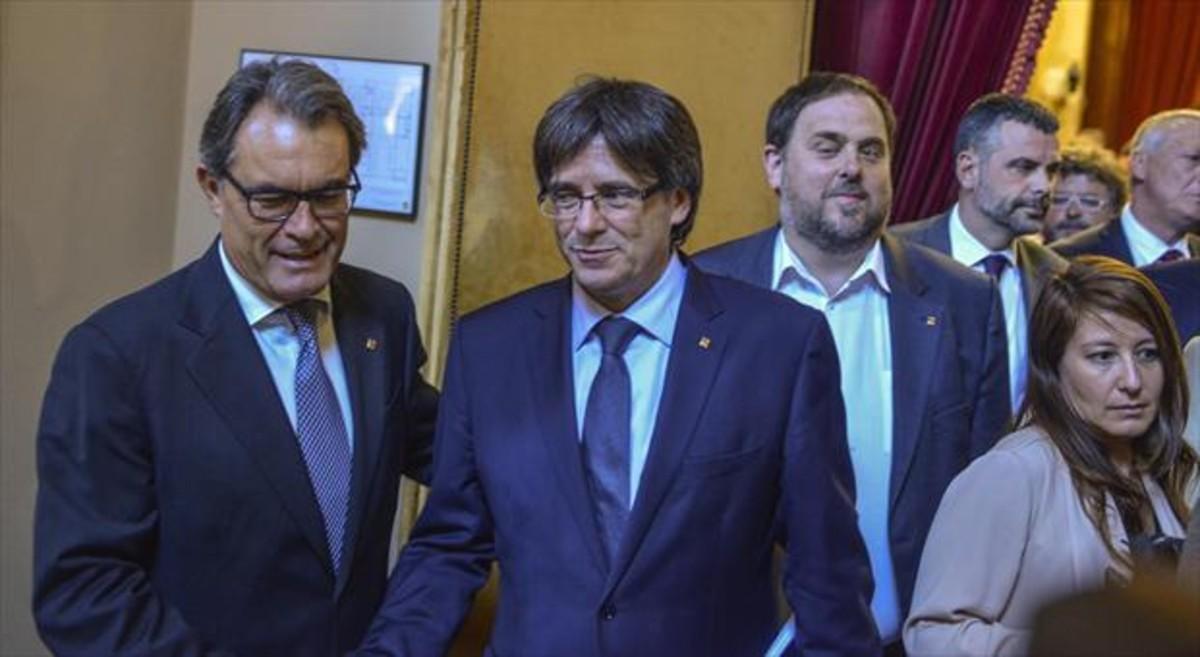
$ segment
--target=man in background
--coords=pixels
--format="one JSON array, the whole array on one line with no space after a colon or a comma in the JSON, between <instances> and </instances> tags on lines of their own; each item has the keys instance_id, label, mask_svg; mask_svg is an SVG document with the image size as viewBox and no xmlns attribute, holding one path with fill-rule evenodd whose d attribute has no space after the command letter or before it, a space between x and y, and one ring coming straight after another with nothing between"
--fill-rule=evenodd
<instances>
[{"instance_id":1,"label":"man in background","mask_svg":"<svg viewBox=\"0 0 1200 657\"><path fill-rule=\"evenodd\" d=\"M867 605L872 593L869 563L855 524L853 487L834 342L821 315L766 291L699 271L677 252L694 223L702 182L699 135L684 105L656 87L639 82L593 78L552 103L537 128L533 147L539 206L572 273L465 316L456 327L449 353L431 495L392 576L386 601L358 655L443 656L494 561L501 572L498 609L487 654L585 657L762 655L771 641L777 620L771 564L774 547L786 548L785 592L802 633L802 655L878 655L878 641Z\"/></svg>"},{"instance_id":2,"label":"man in background","mask_svg":"<svg viewBox=\"0 0 1200 657\"><path fill-rule=\"evenodd\" d=\"M1200 156L1200 109L1175 109L1153 115L1140 125L1134 136L1130 161L1131 201L1121 211L1119 220L1096 226L1049 246L1067 258L1085 254L1109 256L1137 267L1200 256Z\"/></svg>"},{"instance_id":3,"label":"man in background","mask_svg":"<svg viewBox=\"0 0 1200 657\"><path fill-rule=\"evenodd\" d=\"M1009 393L1014 412L1019 406L1025 391L1027 352L1027 321L1044 279L1068 266L1064 259L1031 238L1042 229L1058 169L1057 120L1049 110L1035 102L1012 95L996 93L983 96L970 106L958 126L954 147L955 173L959 184L958 203L941 215L893 227L893 234L943 253L964 265L988 274L998 285L1003 306L1008 352Z\"/></svg>"},{"instance_id":4,"label":"man in background","mask_svg":"<svg viewBox=\"0 0 1200 657\"><path fill-rule=\"evenodd\" d=\"M339 262L358 185L355 167L365 146L364 127L338 83L318 68L296 60L250 64L233 75L219 94L202 129L197 180L219 225L219 236L204 255L158 282L108 305L71 330L62 343L45 398L37 440L39 484L35 521L34 614L41 636L55 655L277 655L324 657L341 654L357 645L382 598L400 473L427 480L437 394L417 374L425 358L409 294L402 284Z\"/></svg>"},{"instance_id":5,"label":"man in background","mask_svg":"<svg viewBox=\"0 0 1200 657\"><path fill-rule=\"evenodd\" d=\"M1126 177L1110 152L1102 148L1077 146L1063 150L1060 162L1058 180L1050 197L1050 204L1041 233L1043 243L1048 244L1118 217L1128 198Z\"/></svg>"},{"instance_id":6,"label":"man in background","mask_svg":"<svg viewBox=\"0 0 1200 657\"><path fill-rule=\"evenodd\" d=\"M848 433L857 489L859 525L867 545L877 586L871 607L888 655L901 653L900 630L909 606L924 540L945 487L970 460L990 448L1003 432L1009 413L1002 318L998 295L988 279L939 254L883 234L893 195L890 173L894 118L889 102L865 79L837 73L814 73L786 91L774 102L768 117L763 161L767 180L779 198L779 226L705 251L695 258L701 268L779 292L825 315L832 328L842 373L841 389L849 404Z\"/></svg>"}]
</instances>

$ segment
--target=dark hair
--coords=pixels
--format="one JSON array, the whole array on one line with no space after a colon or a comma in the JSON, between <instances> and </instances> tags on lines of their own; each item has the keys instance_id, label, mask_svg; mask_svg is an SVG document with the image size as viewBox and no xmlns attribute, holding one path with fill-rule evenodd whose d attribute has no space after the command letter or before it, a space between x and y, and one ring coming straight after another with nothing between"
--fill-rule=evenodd
<instances>
[{"instance_id":1,"label":"dark hair","mask_svg":"<svg viewBox=\"0 0 1200 657\"><path fill-rule=\"evenodd\" d=\"M597 136L601 136L621 165L638 175L655 181L666 189L684 189L689 196L690 209L684 221L671 227L671 242L677 246L683 243L693 226L698 207L703 177L701 149L698 133L689 113L681 102L661 89L644 82L594 77L586 77L547 109L537 126L533 147L535 171L541 193L548 189L555 171L570 162Z\"/></svg>"},{"instance_id":2,"label":"dark hair","mask_svg":"<svg viewBox=\"0 0 1200 657\"><path fill-rule=\"evenodd\" d=\"M296 59L283 59L276 57L269 61L248 64L234 73L217 96L203 126L199 147L202 164L216 176L225 175L232 162L235 139L241 124L254 108L262 102L270 103L271 107L313 129L328 119L334 119L345 129L349 144L349 154L351 169L356 166L366 145L365 128L339 83L331 76L315 65Z\"/></svg>"},{"instance_id":3,"label":"dark hair","mask_svg":"<svg viewBox=\"0 0 1200 657\"><path fill-rule=\"evenodd\" d=\"M797 118L805 107L822 100L844 94L858 94L866 96L873 101L883 116L887 135L888 151L892 150L896 122L894 111L890 103L872 83L864 78L849 74L817 71L809 74L798 83L790 87L773 102L768 115L766 127L766 144L783 149L789 141Z\"/></svg>"},{"instance_id":4,"label":"dark hair","mask_svg":"<svg viewBox=\"0 0 1200 657\"><path fill-rule=\"evenodd\" d=\"M1001 93L991 93L983 96L972 103L959 123L954 144L954 155L956 156L970 148L985 154L990 153L995 128L1005 121L1012 121L1032 127L1043 133L1054 135L1059 129L1059 121L1052 112L1040 104L1022 97Z\"/></svg>"},{"instance_id":5,"label":"dark hair","mask_svg":"<svg viewBox=\"0 0 1200 657\"><path fill-rule=\"evenodd\" d=\"M1126 177L1111 151L1097 147L1074 146L1063 149L1059 170L1059 180L1074 175L1082 175L1093 179L1103 185L1109 194L1112 207L1119 212L1128 199L1128 185Z\"/></svg>"},{"instance_id":6,"label":"dark hair","mask_svg":"<svg viewBox=\"0 0 1200 657\"><path fill-rule=\"evenodd\" d=\"M1135 472L1148 474L1162 487L1177 518L1183 523L1189 515L1185 493L1197 470L1197 455L1182 438L1189 400L1183 360L1174 325L1160 293L1144 274L1123 262L1100 256L1082 256L1073 260L1067 269L1048 280L1031 312L1028 333L1029 355L1028 388L1018 416L1020 426L1039 426L1060 452L1069 469L1080 500L1109 551L1118 562L1129 563L1110 543L1104 493L1111 494L1120 508L1138 509L1150 505L1145 492L1137 480L1121 473L1110 461L1099 439L1097 428L1079 416L1065 395L1059 371L1066 348L1082 320L1107 311L1145 327L1154 337L1163 371L1163 388L1159 401L1158 415L1146 433L1133 441Z\"/></svg>"}]
</instances>

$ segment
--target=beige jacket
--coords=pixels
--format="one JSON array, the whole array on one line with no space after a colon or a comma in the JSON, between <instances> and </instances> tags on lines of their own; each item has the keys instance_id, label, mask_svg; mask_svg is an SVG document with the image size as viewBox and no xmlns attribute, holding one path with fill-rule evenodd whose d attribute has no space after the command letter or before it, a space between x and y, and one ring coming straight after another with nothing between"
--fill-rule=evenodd
<instances>
[{"instance_id":1,"label":"beige jacket","mask_svg":"<svg viewBox=\"0 0 1200 657\"><path fill-rule=\"evenodd\" d=\"M955 478L943 497L924 548L911 609L902 635L910 657L957 655L1025 655L1035 615L1044 604L1070 594L1103 587L1110 572L1120 578L1127 574L1111 559L1078 498L1067 467L1058 450L1040 430L1028 428L1009 435ZM1148 479L1144 481L1161 528L1168 535L1182 537L1183 531L1159 486ZM1126 536L1118 514L1110 499L1108 521L1114 544L1123 549Z\"/></svg>"}]
</instances>

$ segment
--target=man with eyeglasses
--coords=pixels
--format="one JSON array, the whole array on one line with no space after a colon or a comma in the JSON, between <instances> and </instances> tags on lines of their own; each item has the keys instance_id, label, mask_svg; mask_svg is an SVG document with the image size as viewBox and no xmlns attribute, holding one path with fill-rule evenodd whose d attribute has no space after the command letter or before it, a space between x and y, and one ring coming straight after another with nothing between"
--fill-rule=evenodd
<instances>
[{"instance_id":1,"label":"man with eyeglasses","mask_svg":"<svg viewBox=\"0 0 1200 657\"><path fill-rule=\"evenodd\" d=\"M683 104L659 89L640 82L593 79L569 91L549 108L538 125L533 146L541 209L571 271L570 276L530 289L463 318L454 331L447 367L431 495L392 576L386 601L358 655L443 656L494 562L500 571L499 604L487 654L555 657L650 656L722 657L762 654L772 639L776 616L770 566L774 545L787 547L785 591L805 637L800 646L805 655L873 655L879 648L867 607L871 588L868 564L854 521L853 492L834 344L821 315L763 290L700 272L678 252L693 224L701 190L701 150L696 130Z\"/></svg>"},{"instance_id":2,"label":"man with eyeglasses","mask_svg":"<svg viewBox=\"0 0 1200 657\"><path fill-rule=\"evenodd\" d=\"M1106 223L1118 217L1128 197L1125 176L1112 153L1099 147L1072 147L1062 152L1058 173L1058 180L1050 197L1050 203L1041 232L1042 242L1048 244L1075 234L1090 227Z\"/></svg>"},{"instance_id":3,"label":"man with eyeglasses","mask_svg":"<svg viewBox=\"0 0 1200 657\"><path fill-rule=\"evenodd\" d=\"M1067 258L1088 254L1108 256L1138 267L1169 263L1181 259L1200 258L1200 226L1200 109L1175 109L1155 114L1144 121L1134 134L1129 166L1131 186L1130 204L1120 209L1119 219L1087 230L1049 245Z\"/></svg>"},{"instance_id":4,"label":"man with eyeglasses","mask_svg":"<svg viewBox=\"0 0 1200 657\"><path fill-rule=\"evenodd\" d=\"M763 161L767 182L779 198L779 224L758 233L706 250L695 257L700 268L773 290L825 315L831 326L840 364L842 393L848 404L848 436L856 484L858 523L870 556L875 588L871 608L887 656L903 654L899 633L910 603L922 549L942 494L957 473L999 439L1008 416L1003 329L998 296L987 279L938 254L883 233L892 199L891 160L895 120L890 104L868 80L844 73L814 72L779 95L768 113ZM796 636L802 641L806 629L786 627L769 656L774 657Z\"/></svg>"},{"instance_id":5,"label":"man with eyeglasses","mask_svg":"<svg viewBox=\"0 0 1200 657\"><path fill-rule=\"evenodd\" d=\"M219 225L219 237L205 255L149 287L106 306L73 329L63 341L47 390L38 437L39 488L36 513L34 614L43 640L56 655L277 655L324 657L343 654L358 644L384 593L389 546L401 472L427 482L437 395L417 373L424 359L410 295L401 284L339 262L359 181L353 171L365 146L364 127L336 80L306 62L278 60L246 66L233 75L219 94L202 129L197 180Z\"/></svg>"},{"instance_id":6,"label":"man with eyeglasses","mask_svg":"<svg viewBox=\"0 0 1200 657\"><path fill-rule=\"evenodd\" d=\"M1060 124L1052 112L1036 102L1010 94L994 93L981 97L970 106L959 123L954 144L954 171L959 184L958 202L944 214L892 227L892 234L946 254L962 264L989 275L999 287L1006 328L1010 402L1014 412L1020 407L1026 385L1028 316L1046 278L1067 267L1067 261L1034 239L1044 223L1059 168L1057 133Z\"/></svg>"}]
</instances>

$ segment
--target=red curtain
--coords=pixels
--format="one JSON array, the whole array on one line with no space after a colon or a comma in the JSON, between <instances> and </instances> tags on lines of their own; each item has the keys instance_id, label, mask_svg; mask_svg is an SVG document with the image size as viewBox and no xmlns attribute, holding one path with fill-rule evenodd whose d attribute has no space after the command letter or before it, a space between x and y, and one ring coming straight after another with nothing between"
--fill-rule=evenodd
<instances>
[{"instance_id":1,"label":"red curtain","mask_svg":"<svg viewBox=\"0 0 1200 657\"><path fill-rule=\"evenodd\" d=\"M811 69L852 73L869 79L889 97L897 114L896 148L893 159L895 191L891 222L896 223L915 220L947 209L956 195L957 184L952 171L951 151L957 122L971 101L988 92L1002 90L1023 93L1032 56L1037 52L1053 0L818 0L814 18Z\"/></svg>"},{"instance_id":2,"label":"red curtain","mask_svg":"<svg viewBox=\"0 0 1200 657\"><path fill-rule=\"evenodd\" d=\"M1122 144L1132 136L1139 123L1156 112L1172 108L1198 106L1200 102L1200 3L1195 0L1144 0L1130 5L1128 40L1124 53L1124 74L1121 81L1120 109L1116 116L1115 144Z\"/></svg>"}]
</instances>

